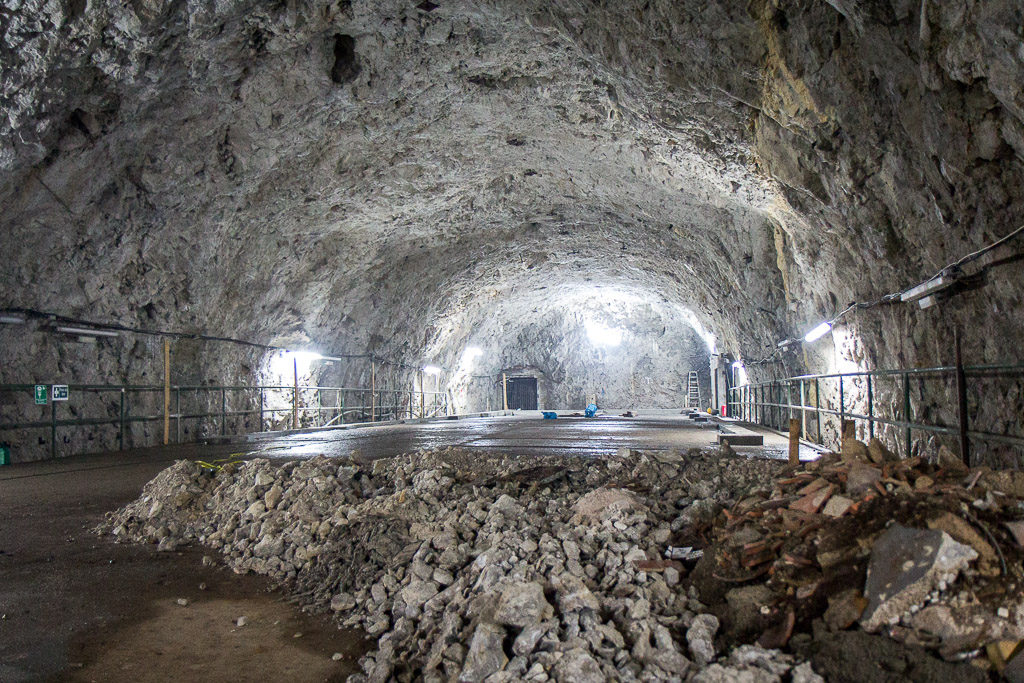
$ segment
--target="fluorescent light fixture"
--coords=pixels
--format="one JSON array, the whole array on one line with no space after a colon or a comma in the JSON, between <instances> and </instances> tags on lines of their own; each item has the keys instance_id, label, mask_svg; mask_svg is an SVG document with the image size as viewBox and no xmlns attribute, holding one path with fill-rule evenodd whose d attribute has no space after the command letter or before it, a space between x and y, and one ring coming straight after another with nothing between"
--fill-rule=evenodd
<instances>
[{"instance_id":1,"label":"fluorescent light fixture","mask_svg":"<svg viewBox=\"0 0 1024 683\"><path fill-rule=\"evenodd\" d=\"M90 329L86 328L63 326L59 326L54 329L61 333L81 336L98 337L118 337L119 335L117 331Z\"/></svg>"},{"instance_id":2,"label":"fluorescent light fixture","mask_svg":"<svg viewBox=\"0 0 1024 683\"><path fill-rule=\"evenodd\" d=\"M433 375L440 375L441 371L441 368L431 365L427 365L422 368L423 372Z\"/></svg>"},{"instance_id":3,"label":"fluorescent light fixture","mask_svg":"<svg viewBox=\"0 0 1024 683\"><path fill-rule=\"evenodd\" d=\"M20 316L9 314L2 314L0 317L0 323L7 324L24 324L26 319L22 316Z\"/></svg>"},{"instance_id":4,"label":"fluorescent light fixture","mask_svg":"<svg viewBox=\"0 0 1024 683\"><path fill-rule=\"evenodd\" d=\"M297 363L309 363L314 361L326 358L317 352L311 351L289 351L289 352Z\"/></svg>"},{"instance_id":5,"label":"fluorescent light fixture","mask_svg":"<svg viewBox=\"0 0 1024 683\"><path fill-rule=\"evenodd\" d=\"M948 288L957 282L956 278L944 275L940 275L903 292L900 296L901 302L909 302L917 300Z\"/></svg>"},{"instance_id":6,"label":"fluorescent light fixture","mask_svg":"<svg viewBox=\"0 0 1024 683\"><path fill-rule=\"evenodd\" d=\"M804 339L808 343L813 342L819 339L832 330L832 323L827 321L820 324L807 333Z\"/></svg>"},{"instance_id":7,"label":"fluorescent light fixture","mask_svg":"<svg viewBox=\"0 0 1024 683\"><path fill-rule=\"evenodd\" d=\"M596 346L616 347L621 343L623 336L623 330L619 328L612 328L598 322L589 320L585 322L586 333L592 344Z\"/></svg>"},{"instance_id":8,"label":"fluorescent light fixture","mask_svg":"<svg viewBox=\"0 0 1024 683\"><path fill-rule=\"evenodd\" d=\"M744 367L744 365L742 361L737 360L732 363L732 368L736 369Z\"/></svg>"}]
</instances>

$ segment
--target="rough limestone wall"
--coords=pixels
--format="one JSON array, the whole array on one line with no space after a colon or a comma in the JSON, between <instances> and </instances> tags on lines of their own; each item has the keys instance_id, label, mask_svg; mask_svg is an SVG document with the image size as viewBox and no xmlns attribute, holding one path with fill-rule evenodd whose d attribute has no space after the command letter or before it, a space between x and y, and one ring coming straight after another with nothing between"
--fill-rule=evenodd
<instances>
[{"instance_id":1,"label":"rough limestone wall","mask_svg":"<svg viewBox=\"0 0 1024 683\"><path fill-rule=\"evenodd\" d=\"M724 350L755 360L845 306L912 283L1024 221L1021 8L1016 2L690 2L450 2L428 11L403 2L279 4L252 0L132 3L3 0L0 140L0 244L9 264L0 275L3 302L95 318L228 335L344 353L368 350L405 359L457 358L494 300L527 348L544 342L527 331L534 301L552 286L583 297L596 285L614 283L628 293L690 310ZM988 287L926 312L899 305L855 313L838 338L751 370L752 380L804 370L948 363L952 326L963 326L970 361L1014 358L1022 324L1020 279L1011 267L991 272ZM0 381L25 381L27 368L73 367L79 350L16 340L4 346ZM148 371L151 355L101 351L92 363L97 377L135 377ZM996 429L1019 420L1012 399L999 409L978 408ZM238 362L227 353L200 374L226 379L239 376Z\"/></svg>"}]
</instances>

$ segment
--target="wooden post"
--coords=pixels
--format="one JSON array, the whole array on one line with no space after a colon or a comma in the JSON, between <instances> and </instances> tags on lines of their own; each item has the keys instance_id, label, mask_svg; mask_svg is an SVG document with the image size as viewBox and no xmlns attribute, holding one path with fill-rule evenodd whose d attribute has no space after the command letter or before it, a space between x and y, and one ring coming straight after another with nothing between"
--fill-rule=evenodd
<instances>
[{"instance_id":1,"label":"wooden post","mask_svg":"<svg viewBox=\"0 0 1024 683\"><path fill-rule=\"evenodd\" d=\"M371 422L376 421L376 382L375 361L371 355Z\"/></svg>"},{"instance_id":2,"label":"wooden post","mask_svg":"<svg viewBox=\"0 0 1024 683\"><path fill-rule=\"evenodd\" d=\"M842 443L849 439L853 441L856 437L856 424L855 420L845 420L844 418L841 428L841 442L840 446L842 447Z\"/></svg>"},{"instance_id":3,"label":"wooden post","mask_svg":"<svg viewBox=\"0 0 1024 683\"><path fill-rule=\"evenodd\" d=\"M299 425L299 418L298 414L299 408L299 390L297 366L297 359L293 353L293 375L294 381L293 394L292 429L298 429Z\"/></svg>"},{"instance_id":4,"label":"wooden post","mask_svg":"<svg viewBox=\"0 0 1024 683\"><path fill-rule=\"evenodd\" d=\"M170 423L170 340L165 337L163 346L164 356L164 424L163 445L169 445Z\"/></svg>"},{"instance_id":5,"label":"wooden post","mask_svg":"<svg viewBox=\"0 0 1024 683\"><path fill-rule=\"evenodd\" d=\"M789 465L799 465L799 445L801 422L799 418L791 418L789 421Z\"/></svg>"},{"instance_id":6,"label":"wooden post","mask_svg":"<svg viewBox=\"0 0 1024 683\"><path fill-rule=\"evenodd\" d=\"M502 376L502 400L503 410L506 411L508 410L507 394L507 375L503 371Z\"/></svg>"}]
</instances>

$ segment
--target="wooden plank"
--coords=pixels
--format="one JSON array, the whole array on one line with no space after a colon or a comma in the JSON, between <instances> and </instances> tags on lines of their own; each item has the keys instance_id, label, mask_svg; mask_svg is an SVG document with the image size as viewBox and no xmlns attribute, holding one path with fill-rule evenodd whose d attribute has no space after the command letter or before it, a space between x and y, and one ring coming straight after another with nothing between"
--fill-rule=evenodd
<instances>
[{"instance_id":1,"label":"wooden plank","mask_svg":"<svg viewBox=\"0 0 1024 683\"><path fill-rule=\"evenodd\" d=\"M797 418L791 418L789 421L789 461L790 465L799 465L799 444L801 421Z\"/></svg>"}]
</instances>

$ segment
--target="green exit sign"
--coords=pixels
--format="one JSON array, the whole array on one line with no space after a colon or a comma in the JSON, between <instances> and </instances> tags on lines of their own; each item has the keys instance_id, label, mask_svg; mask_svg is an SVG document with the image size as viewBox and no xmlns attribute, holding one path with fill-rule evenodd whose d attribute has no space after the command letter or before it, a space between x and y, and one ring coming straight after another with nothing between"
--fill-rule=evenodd
<instances>
[{"instance_id":1,"label":"green exit sign","mask_svg":"<svg viewBox=\"0 0 1024 683\"><path fill-rule=\"evenodd\" d=\"M34 389L35 401L35 405L48 405L48 389L47 385L35 385Z\"/></svg>"}]
</instances>

